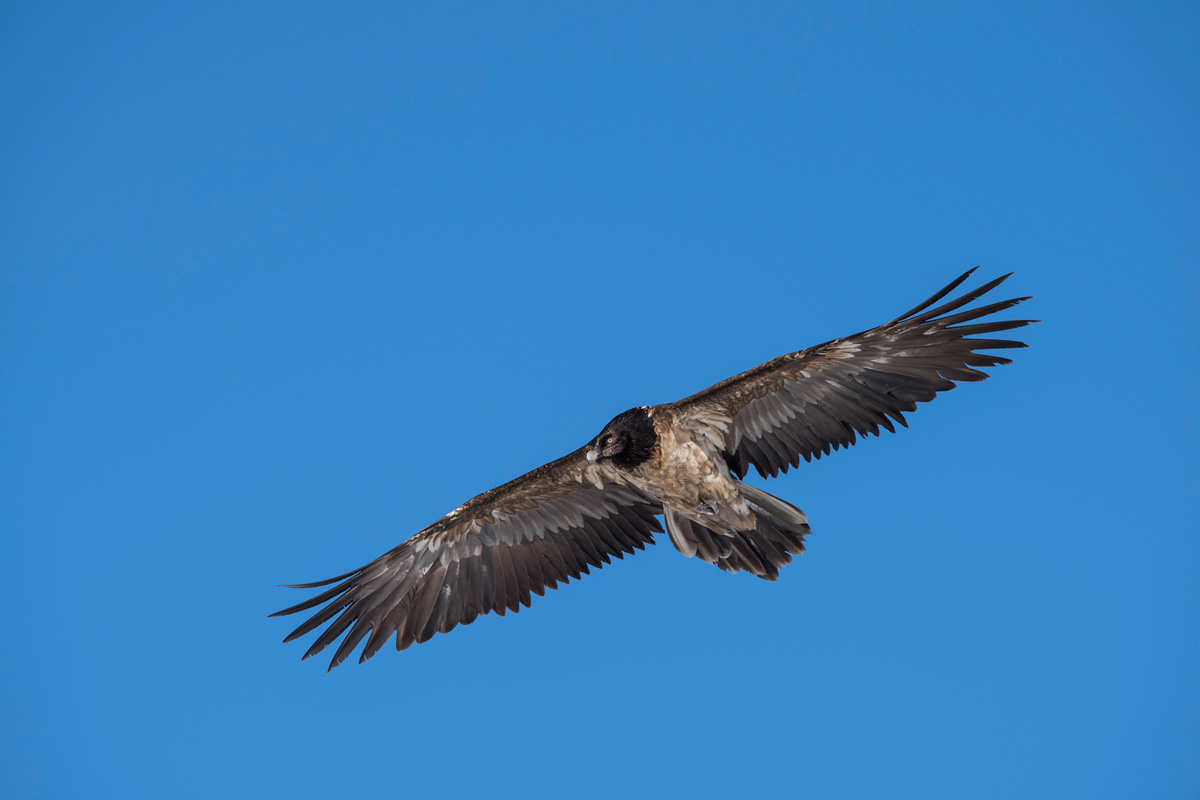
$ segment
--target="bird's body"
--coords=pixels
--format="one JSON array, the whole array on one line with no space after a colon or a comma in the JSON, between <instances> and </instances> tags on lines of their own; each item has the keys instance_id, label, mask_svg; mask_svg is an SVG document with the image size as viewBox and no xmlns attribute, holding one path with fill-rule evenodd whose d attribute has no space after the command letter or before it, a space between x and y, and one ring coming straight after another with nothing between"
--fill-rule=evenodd
<instances>
[{"instance_id":1,"label":"bird's body","mask_svg":"<svg viewBox=\"0 0 1200 800\"><path fill-rule=\"evenodd\" d=\"M677 413L671 407L636 408L626 413L631 416L644 415L653 427L657 442L649 457L643 462L624 468L622 474L625 480L674 511L712 529L727 533L753 527L754 518L739 490L739 484L730 473L717 443L722 440L730 422L727 418L712 417L704 419ZM620 416L612 424L621 425Z\"/></svg>"},{"instance_id":2,"label":"bird's body","mask_svg":"<svg viewBox=\"0 0 1200 800\"><path fill-rule=\"evenodd\" d=\"M930 311L925 311L966 279L967 273L915 309L884 325L774 359L677 402L631 409L617 416L585 447L472 499L374 561L350 573L297 589L336 585L278 614L288 614L324 606L286 638L290 640L329 623L304 657L315 654L345 633L329 668L337 665L365 638L361 661L373 655L394 633L398 650L493 611L501 615L529 605L531 596L652 543L662 515L671 542L684 555L698 557L730 572L746 571L772 581L803 547L810 528L803 511L743 481L750 465L765 477L855 442L857 437L906 424L902 413L963 381L978 381L988 376L977 368L1009 363L1007 359L974 351L1025 346L1017 341L967 337L1020 327L1030 320L1004 320L964 324L1017 304L1024 297L952 314L1002 282L1007 275Z\"/></svg>"}]
</instances>

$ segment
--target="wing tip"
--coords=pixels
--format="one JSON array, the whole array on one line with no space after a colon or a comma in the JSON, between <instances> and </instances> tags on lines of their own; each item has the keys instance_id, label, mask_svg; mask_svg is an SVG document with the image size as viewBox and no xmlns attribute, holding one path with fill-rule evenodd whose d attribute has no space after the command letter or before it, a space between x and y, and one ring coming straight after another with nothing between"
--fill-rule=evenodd
<instances>
[{"instance_id":1,"label":"wing tip","mask_svg":"<svg viewBox=\"0 0 1200 800\"><path fill-rule=\"evenodd\" d=\"M276 588L303 589L317 588L329 585L353 576L363 571L367 567L362 567L343 574L320 581L308 583L296 584L278 584Z\"/></svg>"},{"instance_id":2,"label":"wing tip","mask_svg":"<svg viewBox=\"0 0 1200 800\"><path fill-rule=\"evenodd\" d=\"M956 289L974 273L979 269L979 264L966 271L925 301L886 324L893 324L905 321L922 312L948 295ZM1001 281L1008 277L1004 276Z\"/></svg>"}]
</instances>

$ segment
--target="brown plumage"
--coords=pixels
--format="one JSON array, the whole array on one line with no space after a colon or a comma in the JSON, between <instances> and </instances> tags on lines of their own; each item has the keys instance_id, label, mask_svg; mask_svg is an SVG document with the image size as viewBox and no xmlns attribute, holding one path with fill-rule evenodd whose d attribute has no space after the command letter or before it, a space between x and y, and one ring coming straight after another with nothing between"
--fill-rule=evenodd
<instances>
[{"instance_id":1,"label":"brown plumage","mask_svg":"<svg viewBox=\"0 0 1200 800\"><path fill-rule=\"evenodd\" d=\"M365 640L359 662L371 657L394 635L398 651L472 621L481 614L515 612L549 589L653 543L662 516L674 547L733 573L744 570L769 581L803 549L809 528L803 511L741 480L752 465L764 478L857 441L855 437L906 424L903 414L960 382L988 378L983 368L1009 363L1009 359L976 351L1025 347L1020 341L977 337L1024 326L1032 320L980 320L1029 298L1019 298L959 311L1007 279L1005 275L936 308L931 308L962 283L973 269L909 312L881 326L776 358L675 403L632 409L616 417L585 447L472 499L369 564L338 577L292 588L332 587L273 616L319 609L284 640L289 641L326 625L305 655L307 659L342 637L329 666L337 666Z\"/></svg>"}]
</instances>

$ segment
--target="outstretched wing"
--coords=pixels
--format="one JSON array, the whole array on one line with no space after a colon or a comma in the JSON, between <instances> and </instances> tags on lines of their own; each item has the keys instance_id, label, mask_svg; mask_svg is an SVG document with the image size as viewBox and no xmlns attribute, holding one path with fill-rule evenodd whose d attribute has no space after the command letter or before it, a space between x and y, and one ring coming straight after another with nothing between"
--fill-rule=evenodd
<instances>
[{"instance_id":1,"label":"outstretched wing","mask_svg":"<svg viewBox=\"0 0 1200 800\"><path fill-rule=\"evenodd\" d=\"M1007 339L969 338L1022 327L1035 320L998 320L975 322L1030 298L1024 296L954 313L1008 279L1007 274L936 308L927 310L959 286L974 270L969 271L911 311L879 327L779 357L673 404L680 413L731 418L725 433L726 459L732 472L743 478L752 464L764 478L829 452L855 443L856 435L879 434L880 426L894 433L893 421L907 426L903 413L955 386L955 381L981 381L989 376L978 368L1008 364L1010 359L976 351L1025 347L1024 343Z\"/></svg>"},{"instance_id":2,"label":"outstretched wing","mask_svg":"<svg viewBox=\"0 0 1200 800\"><path fill-rule=\"evenodd\" d=\"M284 640L290 641L329 623L303 657L317 654L345 633L328 669L338 666L366 637L360 664L379 650L394 633L399 651L493 611L500 615L530 605L531 593L539 595L608 562L653 543L653 534L662 530L655 515L663 512L660 504L623 482L614 471L588 464L582 449L476 497L379 558L350 573L323 581L288 588L314 588L336 584L316 596L271 616L280 616L321 608Z\"/></svg>"}]
</instances>

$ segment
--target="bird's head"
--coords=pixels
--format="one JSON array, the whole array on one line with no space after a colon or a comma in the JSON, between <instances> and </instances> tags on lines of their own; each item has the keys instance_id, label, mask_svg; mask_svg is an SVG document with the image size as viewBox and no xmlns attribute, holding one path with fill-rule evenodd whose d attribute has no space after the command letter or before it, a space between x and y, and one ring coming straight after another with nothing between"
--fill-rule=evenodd
<instances>
[{"instance_id":1,"label":"bird's head","mask_svg":"<svg viewBox=\"0 0 1200 800\"><path fill-rule=\"evenodd\" d=\"M616 466L627 469L637 466L650 458L657 443L657 436L648 408L641 407L629 410L615 417L590 444L585 452L588 463L593 463L607 459L612 461Z\"/></svg>"}]
</instances>

